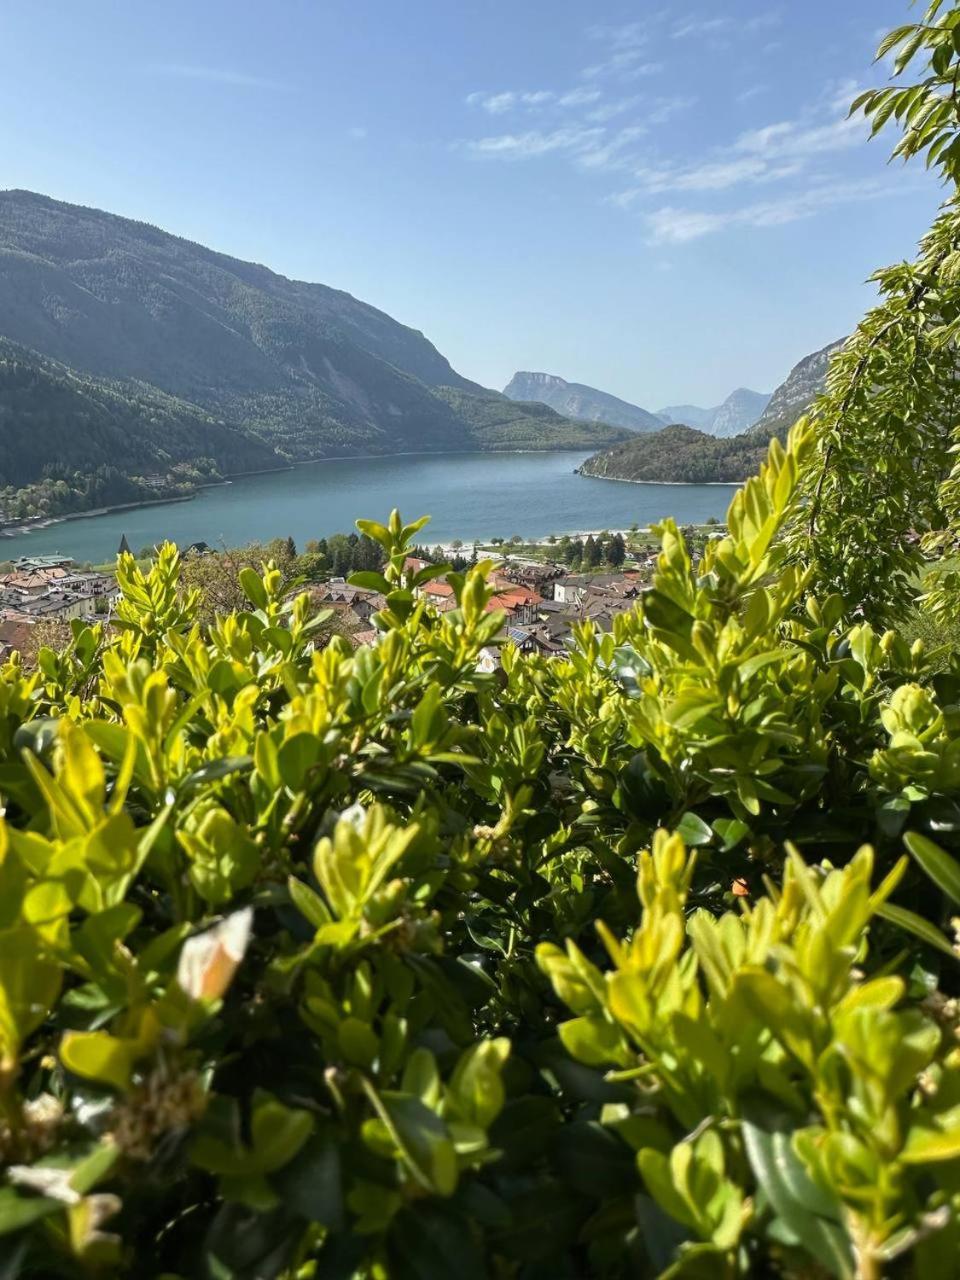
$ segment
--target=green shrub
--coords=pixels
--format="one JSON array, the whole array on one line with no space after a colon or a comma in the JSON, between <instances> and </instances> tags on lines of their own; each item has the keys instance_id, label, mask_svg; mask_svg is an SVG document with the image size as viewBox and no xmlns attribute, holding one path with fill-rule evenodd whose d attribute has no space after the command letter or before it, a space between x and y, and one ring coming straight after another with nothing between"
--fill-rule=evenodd
<instances>
[{"instance_id":1,"label":"green shrub","mask_svg":"<svg viewBox=\"0 0 960 1280\"><path fill-rule=\"evenodd\" d=\"M695 570L678 527L666 520L652 590L605 635L584 623L564 658L544 659L505 644L497 677L478 672L478 656L501 632L482 564L464 573L405 569L422 522L357 523L384 561L353 579L384 594L375 644L354 651L274 564L238 569L242 605L207 619L171 545L146 569L121 556L115 625L73 623L70 644L0 668L0 1276L224 1280L441 1280L768 1276L952 1280L960 1253L960 656L950 642L933 653L880 624L915 615L919 531L929 552L956 539L952 400L956 387L957 208L949 205L917 265L885 274L886 297L835 364L827 395L732 501L725 538L709 541ZM951 180L960 174L955 94L960 8L934 0L922 23L893 33L901 68L923 49L932 70L924 84L866 96L873 121L903 120L906 152L925 150ZM950 564L930 578L930 602L947 629L956 596ZM417 589L445 572L458 607L436 615Z\"/></svg>"},{"instance_id":2,"label":"green shrub","mask_svg":"<svg viewBox=\"0 0 960 1280\"><path fill-rule=\"evenodd\" d=\"M947 1275L960 1221L960 1075L951 920L960 836L956 679L889 634L841 627L839 606L801 600L805 575L782 567L777 533L792 512L809 431L803 425L731 505L728 537L711 544L697 572L669 522L652 592L606 636L581 626L568 659L547 660L504 648L502 679L478 673L476 660L502 623L487 611L486 565L449 576L459 608L437 616L415 594L439 566L409 575L403 563L421 524L361 525L384 549L378 643L355 651L339 637L316 649L326 625L272 568L240 574L249 608L202 626L170 546L146 574L122 559L117 631L77 622L65 652L41 651L34 673L13 660L0 670L0 1151L0 1232L8 1275L234 1277L743 1274L820 1268L835 1276L876 1275L892 1256L919 1275Z\"/></svg>"}]
</instances>

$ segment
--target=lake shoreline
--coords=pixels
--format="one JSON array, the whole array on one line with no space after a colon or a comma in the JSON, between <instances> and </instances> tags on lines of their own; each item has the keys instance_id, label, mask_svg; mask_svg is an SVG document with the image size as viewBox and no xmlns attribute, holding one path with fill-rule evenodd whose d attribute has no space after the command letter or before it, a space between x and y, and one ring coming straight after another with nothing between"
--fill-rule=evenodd
<instances>
[{"instance_id":1,"label":"lake shoreline","mask_svg":"<svg viewBox=\"0 0 960 1280\"><path fill-rule=\"evenodd\" d=\"M640 485L669 486L721 487L740 488L745 481L675 481L640 479L632 479L624 477L608 476L601 476L576 468L576 474L584 478Z\"/></svg>"},{"instance_id":2,"label":"lake shoreline","mask_svg":"<svg viewBox=\"0 0 960 1280\"><path fill-rule=\"evenodd\" d=\"M433 519L417 540L434 544L489 542L496 536L528 542L554 536L584 536L592 530L645 527L671 513L682 523L700 523L724 516L730 496L718 486L602 486L585 483L575 470L584 460L584 450L409 451L405 454L312 460L302 464L218 480L208 479L190 495L145 498L137 504L108 504L121 510L77 512L16 531L10 527L0 545L0 559L62 553L80 562L103 563L112 557L123 536L134 550L170 540L183 548L202 541L213 547L235 547L291 535L300 547L313 540L353 530L358 515L382 519L395 507L409 519L428 512Z\"/></svg>"},{"instance_id":3,"label":"lake shoreline","mask_svg":"<svg viewBox=\"0 0 960 1280\"><path fill-rule=\"evenodd\" d=\"M403 457L439 457L555 454L560 453L581 454L581 448L558 449L435 450L407 451L379 454L338 455L315 459L300 460L285 466L257 469L230 473L219 480L198 484L192 493L153 499L145 499L45 517L35 518L35 522L0 526L0 538L21 536L70 521L88 519L156 506L193 501L202 491L229 486L234 480L257 476L285 473L327 462L377 461ZM574 467L574 474L580 474L579 469Z\"/></svg>"},{"instance_id":4,"label":"lake shoreline","mask_svg":"<svg viewBox=\"0 0 960 1280\"><path fill-rule=\"evenodd\" d=\"M196 493L184 495L174 495L164 498L139 500L134 502L115 504L78 512L72 512L37 519L35 523L7 525L0 527L0 538L23 536L64 523L114 514L129 510L135 510L158 506L189 502L195 499ZM198 486L197 489L218 487L224 481L209 485Z\"/></svg>"}]
</instances>

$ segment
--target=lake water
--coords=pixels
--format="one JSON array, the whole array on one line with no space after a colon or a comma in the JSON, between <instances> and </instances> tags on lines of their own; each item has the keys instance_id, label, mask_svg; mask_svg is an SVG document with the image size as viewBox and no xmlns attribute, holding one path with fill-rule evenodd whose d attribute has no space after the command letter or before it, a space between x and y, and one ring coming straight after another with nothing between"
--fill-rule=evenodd
<instances>
[{"instance_id":1,"label":"lake water","mask_svg":"<svg viewBox=\"0 0 960 1280\"><path fill-rule=\"evenodd\" d=\"M62 553L80 561L102 562L113 557L124 534L134 551L169 538L183 547L197 541L232 546L291 534L300 548L309 539L352 530L356 517L384 520L395 505L407 521L429 513L433 518L422 536L432 544L441 541L544 536L548 534L645 525L669 515L681 522L703 522L712 516L723 518L735 486L627 484L579 476L573 471L588 456L580 451L552 453L428 455L318 462L286 471L241 477L226 485L205 489L192 501L162 504L69 521L0 540L0 560L17 556Z\"/></svg>"}]
</instances>

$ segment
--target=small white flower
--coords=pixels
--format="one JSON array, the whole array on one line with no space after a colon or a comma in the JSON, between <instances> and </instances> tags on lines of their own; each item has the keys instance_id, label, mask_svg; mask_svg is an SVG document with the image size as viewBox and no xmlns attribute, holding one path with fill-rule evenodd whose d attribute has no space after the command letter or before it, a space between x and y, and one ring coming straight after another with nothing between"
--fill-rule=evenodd
<instances>
[{"instance_id":1,"label":"small white flower","mask_svg":"<svg viewBox=\"0 0 960 1280\"><path fill-rule=\"evenodd\" d=\"M12 1165L7 1172L10 1183L36 1191L47 1197L68 1205L74 1205L80 1202L82 1196L70 1185L73 1169L33 1167L22 1165Z\"/></svg>"},{"instance_id":2,"label":"small white flower","mask_svg":"<svg viewBox=\"0 0 960 1280\"><path fill-rule=\"evenodd\" d=\"M339 813L338 821L349 823L357 832L362 832L364 827L367 815L366 809L360 803L355 803Z\"/></svg>"},{"instance_id":3,"label":"small white flower","mask_svg":"<svg viewBox=\"0 0 960 1280\"><path fill-rule=\"evenodd\" d=\"M253 912L249 907L229 916L218 925L187 940L181 951L177 973L177 980L182 989L194 999L217 1000L227 990L248 947L251 933Z\"/></svg>"}]
</instances>

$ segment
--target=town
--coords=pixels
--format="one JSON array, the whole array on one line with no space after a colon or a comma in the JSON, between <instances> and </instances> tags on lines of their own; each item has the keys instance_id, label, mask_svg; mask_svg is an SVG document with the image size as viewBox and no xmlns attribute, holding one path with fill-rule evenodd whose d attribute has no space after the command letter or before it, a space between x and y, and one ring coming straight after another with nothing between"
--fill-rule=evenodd
<instances>
[{"instance_id":1,"label":"town","mask_svg":"<svg viewBox=\"0 0 960 1280\"><path fill-rule=\"evenodd\" d=\"M569 574L559 565L526 561L507 561L490 572L488 582L495 590L486 607L488 612L501 611L506 616L500 642L509 640L525 653L538 653L548 656L565 653L567 642L576 623L589 620L608 631L615 615L631 608L647 585L651 565L623 571ZM332 580L313 589L312 596L320 606L334 610L343 633L357 646L372 643L376 635L370 619L386 604L380 593L339 580ZM440 576L417 589L417 594L439 613L457 608L453 586ZM499 644L482 650L481 669L493 671L499 666ZM406 561L406 569L413 574L429 566L430 562L413 556Z\"/></svg>"},{"instance_id":2,"label":"town","mask_svg":"<svg viewBox=\"0 0 960 1280\"><path fill-rule=\"evenodd\" d=\"M504 613L504 626L498 640L481 653L480 668L492 672L500 667L500 648L509 640L522 652L552 656L566 653L575 625L589 620L602 631L611 630L615 616L629 610L649 586L656 563L655 542L635 528L627 533L626 552L622 535L598 535L595 546L607 548L606 557L579 554L583 544L568 537L530 544L494 539L488 545L474 544L469 561L463 543L420 549L405 564L410 574L446 561L463 568L483 556L494 561L487 580L494 591L486 610ZM105 566L80 565L65 554L22 557L0 564L0 661L16 651L31 657L40 645L58 638L56 629L77 619L109 623L119 592L115 574ZM335 557L317 560L316 549L327 543L309 543L306 554L298 557L291 538L234 551L217 551L204 542L193 543L181 552L186 566L201 560L234 577L241 563L261 564L278 551L286 576L298 578L317 609L332 610L335 631L357 648L377 640L373 617L386 603L379 591L350 583L351 571L363 563L362 554L341 564ZM456 608L453 586L441 575L417 588L415 593L439 613ZM723 536L724 527L714 522L703 526L687 526L682 530L693 565L699 563L706 540ZM134 554L124 536L116 554ZM142 563L149 559L152 549L144 547L136 556ZM595 539L587 537L588 551Z\"/></svg>"},{"instance_id":3,"label":"town","mask_svg":"<svg viewBox=\"0 0 960 1280\"><path fill-rule=\"evenodd\" d=\"M76 618L108 618L113 604L119 593L115 577L108 573L80 570L68 556L21 557L14 561L10 570L0 575L0 661L15 650L29 649L33 629L42 622L67 622Z\"/></svg>"}]
</instances>

